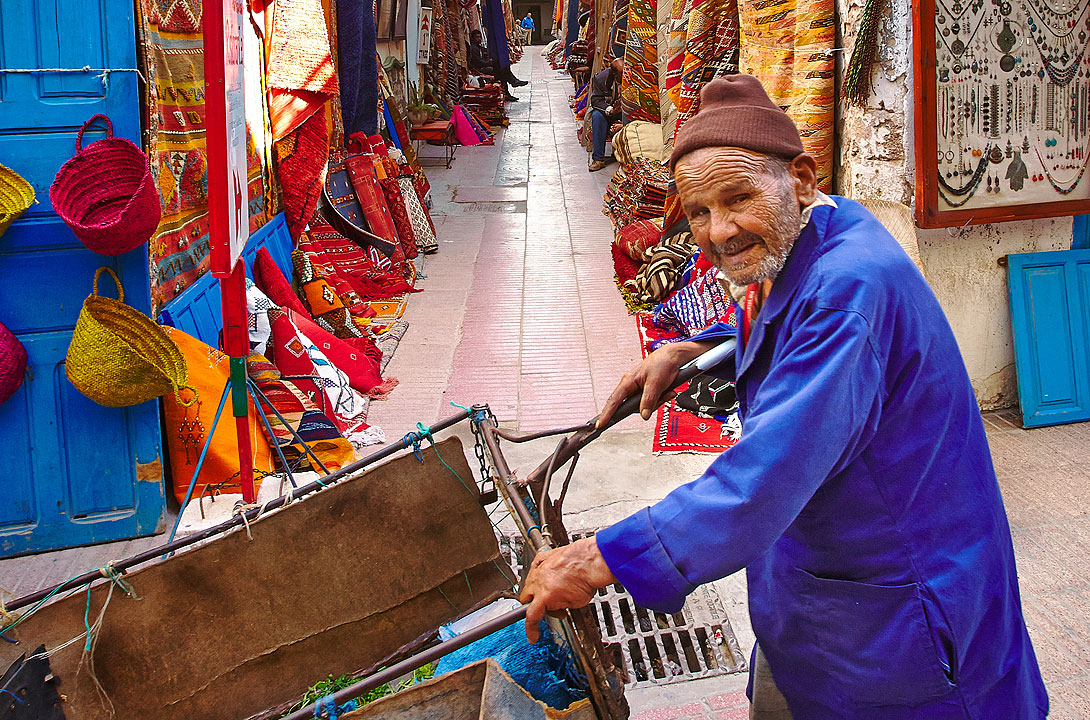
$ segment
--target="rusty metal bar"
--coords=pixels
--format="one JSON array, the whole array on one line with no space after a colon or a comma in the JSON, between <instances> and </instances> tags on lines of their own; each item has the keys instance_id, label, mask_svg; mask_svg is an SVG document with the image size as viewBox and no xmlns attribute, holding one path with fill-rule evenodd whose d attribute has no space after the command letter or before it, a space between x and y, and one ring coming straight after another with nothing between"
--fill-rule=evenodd
<instances>
[{"instance_id":1,"label":"rusty metal bar","mask_svg":"<svg viewBox=\"0 0 1090 720\"><path fill-rule=\"evenodd\" d=\"M493 433L505 440L517 443L521 443L531 441L536 439L575 432L593 426L594 420L585 423L569 427L544 430L531 433L522 433L514 431L506 431L496 428Z\"/></svg>"},{"instance_id":2,"label":"rusty metal bar","mask_svg":"<svg viewBox=\"0 0 1090 720\"><path fill-rule=\"evenodd\" d=\"M512 474L499 448L495 433L496 425L493 419L480 424L481 433L500 481L499 489L508 505L513 511L524 535L528 538L534 551L551 546L541 532L540 524L535 522L524 501L518 493L518 487L514 484Z\"/></svg>"}]
</instances>

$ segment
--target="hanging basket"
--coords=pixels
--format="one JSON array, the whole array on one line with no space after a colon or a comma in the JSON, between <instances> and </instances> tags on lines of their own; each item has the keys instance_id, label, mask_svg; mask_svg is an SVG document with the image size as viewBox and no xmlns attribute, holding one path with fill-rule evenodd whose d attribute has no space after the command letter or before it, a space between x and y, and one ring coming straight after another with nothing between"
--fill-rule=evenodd
<instances>
[{"instance_id":1,"label":"hanging basket","mask_svg":"<svg viewBox=\"0 0 1090 720\"><path fill-rule=\"evenodd\" d=\"M0 235L35 202L35 191L29 183L10 168L0 165Z\"/></svg>"},{"instance_id":2,"label":"hanging basket","mask_svg":"<svg viewBox=\"0 0 1090 720\"><path fill-rule=\"evenodd\" d=\"M27 353L23 345L7 327L0 323L0 404L6 401L18 390L24 379L27 362Z\"/></svg>"},{"instance_id":3,"label":"hanging basket","mask_svg":"<svg viewBox=\"0 0 1090 720\"><path fill-rule=\"evenodd\" d=\"M161 216L159 193L151 173L148 158L138 147L128 140L114 137L112 123L105 115L95 115L82 126L77 137L77 154L60 168L50 188L50 198L54 209L86 246L93 251L105 255L119 255L136 248L148 241L158 226ZM107 137L90 144L86 149L82 147L83 132L99 117L107 124Z\"/></svg>"},{"instance_id":4,"label":"hanging basket","mask_svg":"<svg viewBox=\"0 0 1090 720\"><path fill-rule=\"evenodd\" d=\"M188 385L187 365L177 346L160 327L140 312L124 304L122 286L113 270L105 266L95 272L93 294L86 299L78 319L66 360L66 374L71 384L91 400L108 407L130 406L172 392L180 404L187 407L197 400L197 390ZM103 270L108 272L118 287L118 300L98 295L98 279ZM184 402L179 393L182 388L190 389Z\"/></svg>"}]
</instances>

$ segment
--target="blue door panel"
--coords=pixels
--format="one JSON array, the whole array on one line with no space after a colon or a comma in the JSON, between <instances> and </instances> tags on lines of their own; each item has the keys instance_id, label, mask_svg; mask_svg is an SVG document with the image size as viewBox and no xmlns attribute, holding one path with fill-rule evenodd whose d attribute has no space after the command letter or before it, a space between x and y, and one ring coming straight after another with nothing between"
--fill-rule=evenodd
<instances>
[{"instance_id":1,"label":"blue door panel","mask_svg":"<svg viewBox=\"0 0 1090 720\"><path fill-rule=\"evenodd\" d=\"M94 114L107 114L113 122L115 135L140 143L140 107L137 80L134 5L127 0L0 0L0 65L11 68L96 68L92 73L0 74L0 161L33 184L39 201L0 237L0 320L16 333L28 352L28 371L22 387L0 410L0 543L0 556L122 539L161 531L164 502L158 409L155 401L128 408L104 408L83 397L68 381L63 365L82 304L91 291L94 270L106 264L115 270L123 282L126 303L144 313L151 312L146 246L116 258L97 255L86 249L52 210L48 190L59 167L75 153L77 129ZM85 144L105 136L101 124L85 134ZM116 298L112 280L105 278L99 291ZM99 68L115 68L104 84Z\"/></svg>"},{"instance_id":2,"label":"blue door panel","mask_svg":"<svg viewBox=\"0 0 1090 720\"><path fill-rule=\"evenodd\" d=\"M1087 339L1090 333L1090 249L1056 252L1008 255L1010 304L1020 402L1024 426L1031 427L1090 420L1090 362L1087 351Z\"/></svg>"},{"instance_id":3,"label":"blue door panel","mask_svg":"<svg viewBox=\"0 0 1090 720\"><path fill-rule=\"evenodd\" d=\"M1037 385L1038 401L1043 406L1071 406L1077 403L1075 365L1070 334L1070 313L1064 266L1036 268L1026 272L1026 281L1029 291L1029 315L1032 319L1031 344L1031 359Z\"/></svg>"}]
</instances>

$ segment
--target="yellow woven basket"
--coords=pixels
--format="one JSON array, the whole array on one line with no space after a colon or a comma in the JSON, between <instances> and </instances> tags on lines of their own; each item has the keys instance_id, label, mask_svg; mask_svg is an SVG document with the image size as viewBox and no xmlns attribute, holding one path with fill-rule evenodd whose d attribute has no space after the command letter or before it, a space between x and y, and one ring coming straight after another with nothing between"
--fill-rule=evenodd
<instances>
[{"instance_id":1,"label":"yellow woven basket","mask_svg":"<svg viewBox=\"0 0 1090 720\"><path fill-rule=\"evenodd\" d=\"M117 407L134 405L172 392L180 404L187 407L197 400L197 390L188 385L188 369L184 358L176 345L160 327L140 312L125 304L121 283L112 269L103 266L96 271L93 284L93 294L84 301L66 358L66 374L73 386L90 399L104 406ZM98 295L99 276L104 271L108 272L118 287L118 300ZM189 388L192 392L189 402L183 402L179 393L180 388Z\"/></svg>"},{"instance_id":2,"label":"yellow woven basket","mask_svg":"<svg viewBox=\"0 0 1090 720\"><path fill-rule=\"evenodd\" d=\"M6 166L0 165L0 235L35 202L35 192L32 186L15 172Z\"/></svg>"}]
</instances>

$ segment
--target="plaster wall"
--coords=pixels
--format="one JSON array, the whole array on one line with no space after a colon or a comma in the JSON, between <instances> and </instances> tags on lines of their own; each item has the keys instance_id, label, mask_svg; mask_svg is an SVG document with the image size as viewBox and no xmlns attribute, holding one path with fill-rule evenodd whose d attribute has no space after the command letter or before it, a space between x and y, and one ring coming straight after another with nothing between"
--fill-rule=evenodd
<instances>
[{"instance_id":1,"label":"plaster wall","mask_svg":"<svg viewBox=\"0 0 1090 720\"><path fill-rule=\"evenodd\" d=\"M1069 249L1072 237L1071 217L932 230L916 230L924 272L941 304L956 337L982 410L1017 405L1017 390L1005 268L998 261L1006 254ZM860 200L878 198L912 205L914 192L912 18L908 0L893 0L885 7L879 31L879 48L872 93L863 107L841 105L838 127L839 145L837 193ZM841 37L838 47L844 48L840 64L841 82L861 17L864 0L838 0Z\"/></svg>"}]
</instances>

